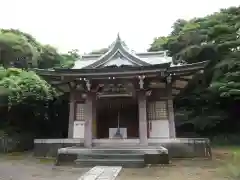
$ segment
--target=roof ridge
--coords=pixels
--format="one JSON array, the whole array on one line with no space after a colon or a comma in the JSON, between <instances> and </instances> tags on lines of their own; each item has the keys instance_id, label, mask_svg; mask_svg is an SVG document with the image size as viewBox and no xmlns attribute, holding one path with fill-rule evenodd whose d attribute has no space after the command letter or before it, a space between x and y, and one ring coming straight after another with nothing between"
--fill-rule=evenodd
<instances>
[{"instance_id":1,"label":"roof ridge","mask_svg":"<svg viewBox=\"0 0 240 180\"><path fill-rule=\"evenodd\" d=\"M133 52L130 52L130 50L127 46L121 39L119 33L118 34L116 40L113 42L108 51L100 56L97 61L83 68L95 68L109 61L115 54L115 53L120 52L123 56L132 57L126 59L132 59L132 60L135 64L144 65L150 65L150 64L144 61Z\"/></svg>"}]
</instances>

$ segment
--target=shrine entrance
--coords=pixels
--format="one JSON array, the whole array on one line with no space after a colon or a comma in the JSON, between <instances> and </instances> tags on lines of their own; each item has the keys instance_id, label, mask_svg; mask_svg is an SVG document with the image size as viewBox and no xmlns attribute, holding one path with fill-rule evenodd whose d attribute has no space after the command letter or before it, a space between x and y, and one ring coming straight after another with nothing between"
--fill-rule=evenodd
<instances>
[{"instance_id":1,"label":"shrine entrance","mask_svg":"<svg viewBox=\"0 0 240 180\"><path fill-rule=\"evenodd\" d=\"M139 138L139 131L138 108L138 104L136 99L131 97L121 97L119 98L113 97L109 98L104 98L97 100L97 122L96 120L97 128L97 137L95 137L99 139L106 138Z\"/></svg>"}]
</instances>

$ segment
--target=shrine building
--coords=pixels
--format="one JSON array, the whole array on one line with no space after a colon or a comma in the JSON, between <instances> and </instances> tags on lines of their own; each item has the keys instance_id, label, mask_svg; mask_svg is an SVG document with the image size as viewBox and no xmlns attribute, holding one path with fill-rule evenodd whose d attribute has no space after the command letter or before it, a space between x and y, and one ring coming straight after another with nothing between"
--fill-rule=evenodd
<instances>
[{"instance_id":1,"label":"shrine building","mask_svg":"<svg viewBox=\"0 0 240 180\"><path fill-rule=\"evenodd\" d=\"M107 52L103 54L92 54L82 55L80 59L76 61L73 67L66 69L62 68L49 70L43 69L37 69L36 72L55 87L65 93L69 93L69 108L68 139L78 139L83 141L85 147L92 147L94 140L100 139L119 139L117 140L137 139L140 145L148 145L149 140L154 139L175 139L176 135L173 102L174 98L182 92L186 87L197 75L202 73L208 61L191 64L180 64L174 65L171 57L169 57L165 51L137 53L128 48L118 35L116 39L112 44Z\"/></svg>"}]
</instances>

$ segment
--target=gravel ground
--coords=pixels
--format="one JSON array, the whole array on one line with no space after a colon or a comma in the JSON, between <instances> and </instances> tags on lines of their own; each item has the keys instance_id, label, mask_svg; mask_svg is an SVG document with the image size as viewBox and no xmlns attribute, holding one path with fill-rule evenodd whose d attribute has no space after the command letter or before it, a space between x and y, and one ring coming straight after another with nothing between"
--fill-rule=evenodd
<instances>
[{"instance_id":1,"label":"gravel ground","mask_svg":"<svg viewBox=\"0 0 240 180\"><path fill-rule=\"evenodd\" d=\"M189 180L187 179L196 180L205 180L209 179L214 180L219 180L230 179L229 177L225 177L221 174L219 170L223 167L222 163L216 159L212 160L177 160L173 161L171 165L166 166L152 167L136 169L123 169L120 173L116 180L155 180L159 179L164 180ZM30 156L19 156L14 157L10 156L0 156L0 180L77 180L81 175L89 170L89 168L81 169L83 168L61 167L57 167L53 166L53 161L38 160Z\"/></svg>"},{"instance_id":2,"label":"gravel ground","mask_svg":"<svg viewBox=\"0 0 240 180\"><path fill-rule=\"evenodd\" d=\"M33 158L26 158L20 159L14 158L8 159L10 158L0 158L0 180L76 180L84 173L90 169L83 169L68 167L56 167L52 165L52 162L46 162L44 161L42 162Z\"/></svg>"},{"instance_id":3,"label":"gravel ground","mask_svg":"<svg viewBox=\"0 0 240 180\"><path fill-rule=\"evenodd\" d=\"M117 179L118 180L211 180L225 180L230 178L228 177L223 177L219 170L220 166L213 162L209 160L181 160L172 162L172 164L168 166L164 166L152 167L141 169L123 169L120 175Z\"/></svg>"}]
</instances>

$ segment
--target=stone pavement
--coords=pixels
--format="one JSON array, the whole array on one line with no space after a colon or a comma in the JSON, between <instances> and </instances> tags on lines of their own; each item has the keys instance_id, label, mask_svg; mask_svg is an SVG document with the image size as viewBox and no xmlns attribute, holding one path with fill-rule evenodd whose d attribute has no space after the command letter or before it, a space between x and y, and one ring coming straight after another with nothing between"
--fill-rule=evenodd
<instances>
[{"instance_id":1,"label":"stone pavement","mask_svg":"<svg viewBox=\"0 0 240 180\"><path fill-rule=\"evenodd\" d=\"M78 179L79 180L112 180L116 179L116 178L120 172L122 168L121 166L95 166L95 167L91 169Z\"/></svg>"}]
</instances>

